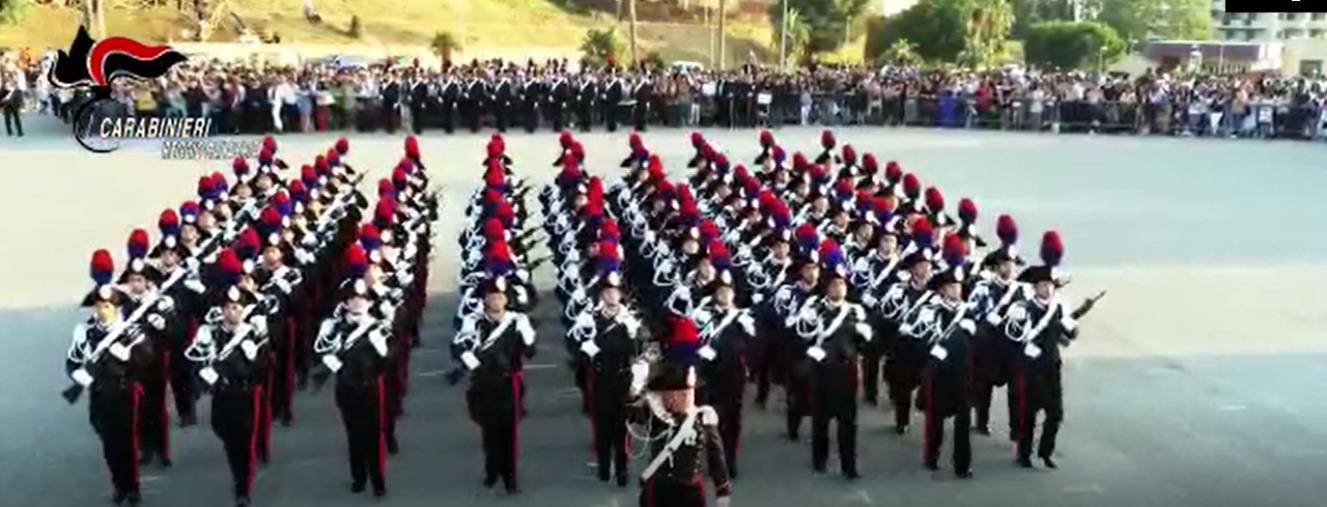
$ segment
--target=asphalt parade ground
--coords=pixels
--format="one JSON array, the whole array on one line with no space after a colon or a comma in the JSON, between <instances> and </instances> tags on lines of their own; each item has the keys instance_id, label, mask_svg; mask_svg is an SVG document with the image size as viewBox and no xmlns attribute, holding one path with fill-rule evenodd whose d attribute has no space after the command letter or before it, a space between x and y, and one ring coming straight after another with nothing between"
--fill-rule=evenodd
<instances>
[{"instance_id":1,"label":"asphalt parade ground","mask_svg":"<svg viewBox=\"0 0 1327 507\"><path fill-rule=\"evenodd\" d=\"M922 468L920 423L907 436L894 436L888 409L863 407L858 438L862 479L848 483L836 474L811 474L808 420L800 444L782 438L781 396L773 396L768 412L748 406L734 506L942 505L1001 506L1321 506L1327 482L1327 291L1327 201L1327 146L1310 143L1040 135L899 129L839 129L837 139L917 172L924 184L938 184L951 206L964 196L975 199L988 237L998 213L1011 213L1021 226L1024 255L1034 254L1041 231L1054 226L1064 235L1071 301L1105 288L1110 293L1083 322L1078 342L1065 352L1066 419L1057 450L1059 470L1015 468L1001 398L995 401L993 436L973 435L974 479L954 479L945 448L939 473ZM191 197L198 175L229 168L228 162L163 161L154 146L134 146L106 155L82 151L61 127L30 120L30 137L0 139L0 298L0 506L100 506L109 500L110 485L84 401L70 407L57 394L67 384L62 366L72 326L83 317L76 304L88 288L87 259L93 248L109 248L122 268L125 238L133 227L145 227L156 240L155 216ZM273 428L272 462L259 470L252 498L259 507L317 505L614 507L635 505L637 490L595 481L588 426L566 367L548 265L536 275L545 300L538 312L540 352L528 367L528 416L520 426L520 494L512 497L483 488L478 428L466 418L462 386L448 387L444 379L456 294L457 237L467 196L479 183L486 134L449 136L431 132L420 138L423 157L444 197L436 233L429 302L399 435L402 451L387 462L389 496L381 500L350 494L345 437L329 389L298 393L294 426ZM142 469L145 506L221 506L230 504L230 481L219 440L210 432L206 399L199 404L202 425L172 431L174 467ZM506 136L515 171L535 183L551 181L558 140L554 134ZM351 135L350 164L382 174L400 158L403 135ZM612 175L627 151L626 131L610 134L580 135L592 173ZM680 176L691 153L686 130L655 130L643 135L647 147L661 155L671 176ZM278 155L296 167L330 146L336 135L280 136ZM750 161L757 152L756 131L706 130L704 134L736 161ZM818 152L818 128L783 128L775 136L788 151Z\"/></svg>"}]
</instances>

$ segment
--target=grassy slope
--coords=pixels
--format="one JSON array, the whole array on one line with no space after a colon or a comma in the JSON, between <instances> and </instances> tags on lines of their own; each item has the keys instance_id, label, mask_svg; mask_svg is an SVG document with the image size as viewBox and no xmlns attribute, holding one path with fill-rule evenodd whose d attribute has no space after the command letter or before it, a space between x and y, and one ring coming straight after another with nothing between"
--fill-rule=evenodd
<instances>
[{"instance_id":1,"label":"grassy slope","mask_svg":"<svg viewBox=\"0 0 1327 507\"><path fill-rule=\"evenodd\" d=\"M317 26L304 21L301 11L302 0L230 0L231 7L251 28L276 31L287 42L326 44L363 44L426 45L436 31L448 30L462 39L463 47L476 50L531 47L577 49L587 28L616 26L624 44L629 29L609 16L572 14L545 0L316 0L316 5L325 22ZM0 26L0 47L65 47L78 18L72 9L47 6L32 6L18 26ZM180 40L181 28L192 24L174 8L134 9L117 8L113 0L107 12L107 29L110 33L151 41ZM710 33L705 27L694 25L640 23L638 38L644 51L658 51L667 60L708 61ZM768 47L771 36L770 26L760 21L729 23L728 64L745 62L749 50L765 61L773 61ZM357 40L344 35L352 14L360 15L364 37ZM237 25L226 15L224 31L213 37L213 41L231 41L236 37Z\"/></svg>"}]
</instances>

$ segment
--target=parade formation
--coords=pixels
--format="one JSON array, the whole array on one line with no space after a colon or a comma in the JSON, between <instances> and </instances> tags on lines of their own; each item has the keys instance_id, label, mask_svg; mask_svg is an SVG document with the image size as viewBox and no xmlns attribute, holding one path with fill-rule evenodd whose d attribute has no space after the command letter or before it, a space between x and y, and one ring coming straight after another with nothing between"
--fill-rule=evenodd
<instances>
[{"instance_id":1,"label":"parade formation","mask_svg":"<svg viewBox=\"0 0 1327 507\"><path fill-rule=\"evenodd\" d=\"M921 465L937 471L947 439L955 476L973 477L971 436L989 437L993 394L1004 387L1016 466L1056 468L1056 441L1063 414L1060 349L1077 339L1078 324L1105 292L1072 306L1059 292L1070 280L1061 265L1067 251L1057 231L1041 233L1035 260L1020 255L1020 232L1012 216L1000 215L989 241L977 228L978 207L966 197L948 209L943 193L894 161L885 164L824 132L814 157L786 150L764 130L750 170L696 132L690 136L695 155L672 175L634 132L620 166L590 173L581 143L564 131L553 163L560 171L548 185L522 179L500 134L490 137L479 170L483 178L466 203L459 243L459 302L446 337L454 365L445 378L465 389L465 409L477 428L483 455L482 486L516 494L527 393L559 387L531 384L523 370L536 354L564 356L588 426L581 438L593 456L598 480L620 487L639 484L641 506L705 506L708 481L721 507L736 495L747 406L782 412L785 438L796 443L809 416L812 472L827 474L834 454L838 473L848 480L870 478L858 465L859 410L876 405L892 413L895 433L905 435L919 416L924 427ZM255 469L272 460L273 423L294 426L296 391L319 389L335 376L335 400L346 429L351 492L387 495L386 460L398 451L396 431L411 378L410 357L421 341L432 239L439 203L414 137L408 137L403 157L369 200L357 189L366 172L350 167L344 138L293 176L269 137L255 160L235 159L230 179L220 172L200 179L197 198L160 213L156 246L142 228L130 233L127 265L117 279L111 253L98 249L90 263L94 287L82 302L92 313L76 327L66 363L70 404L88 391L90 420L101 441L117 504L140 504L139 468L153 463L170 468L170 395L179 427L198 424L197 400L212 396L208 417L228 461L236 505L250 505ZM547 262L553 267L553 286L540 287L534 274Z\"/></svg>"}]
</instances>

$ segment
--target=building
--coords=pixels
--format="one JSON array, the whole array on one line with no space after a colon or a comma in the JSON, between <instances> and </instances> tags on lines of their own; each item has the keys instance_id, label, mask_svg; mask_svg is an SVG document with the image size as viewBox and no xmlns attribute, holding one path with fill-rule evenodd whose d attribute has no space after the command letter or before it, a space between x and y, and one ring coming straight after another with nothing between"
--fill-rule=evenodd
<instances>
[{"instance_id":1,"label":"building","mask_svg":"<svg viewBox=\"0 0 1327 507\"><path fill-rule=\"evenodd\" d=\"M1282 42L1306 39L1327 39L1327 13L1235 13L1225 12L1225 0L1213 0L1211 13L1216 36L1226 41L1261 42Z\"/></svg>"}]
</instances>

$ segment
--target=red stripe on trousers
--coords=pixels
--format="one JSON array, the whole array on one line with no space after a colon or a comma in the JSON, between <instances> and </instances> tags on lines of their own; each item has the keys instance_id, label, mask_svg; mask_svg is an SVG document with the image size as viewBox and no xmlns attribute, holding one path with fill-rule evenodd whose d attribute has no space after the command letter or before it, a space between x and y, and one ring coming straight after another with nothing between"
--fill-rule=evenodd
<instances>
[{"instance_id":1,"label":"red stripe on trousers","mask_svg":"<svg viewBox=\"0 0 1327 507\"><path fill-rule=\"evenodd\" d=\"M140 451L139 422L138 418L139 408L144 391L143 384L136 382L131 385L131 445L130 464L132 480L136 490L139 482L139 457Z\"/></svg>"},{"instance_id":2,"label":"red stripe on trousers","mask_svg":"<svg viewBox=\"0 0 1327 507\"><path fill-rule=\"evenodd\" d=\"M654 507L654 500L653 491L654 479L652 478L646 481L645 486L645 507Z\"/></svg>"},{"instance_id":3,"label":"red stripe on trousers","mask_svg":"<svg viewBox=\"0 0 1327 507\"><path fill-rule=\"evenodd\" d=\"M386 458L385 454L386 440L385 391L384 381L380 374L377 378L378 410L378 422L379 426L378 435L377 471L379 476L385 476L385 464Z\"/></svg>"},{"instance_id":4,"label":"red stripe on trousers","mask_svg":"<svg viewBox=\"0 0 1327 507\"><path fill-rule=\"evenodd\" d=\"M169 459L170 453L169 454L170 446L169 415L167 405L167 397L170 392L171 353L167 352L159 355L162 359L162 390L160 400L160 439L161 449L158 450L163 459Z\"/></svg>"},{"instance_id":5,"label":"red stripe on trousers","mask_svg":"<svg viewBox=\"0 0 1327 507\"><path fill-rule=\"evenodd\" d=\"M248 472L244 480L244 484L246 491L250 490L253 478L256 472L257 449L260 427L261 404L265 394L262 386L254 386L253 413L250 439L250 450Z\"/></svg>"}]
</instances>

